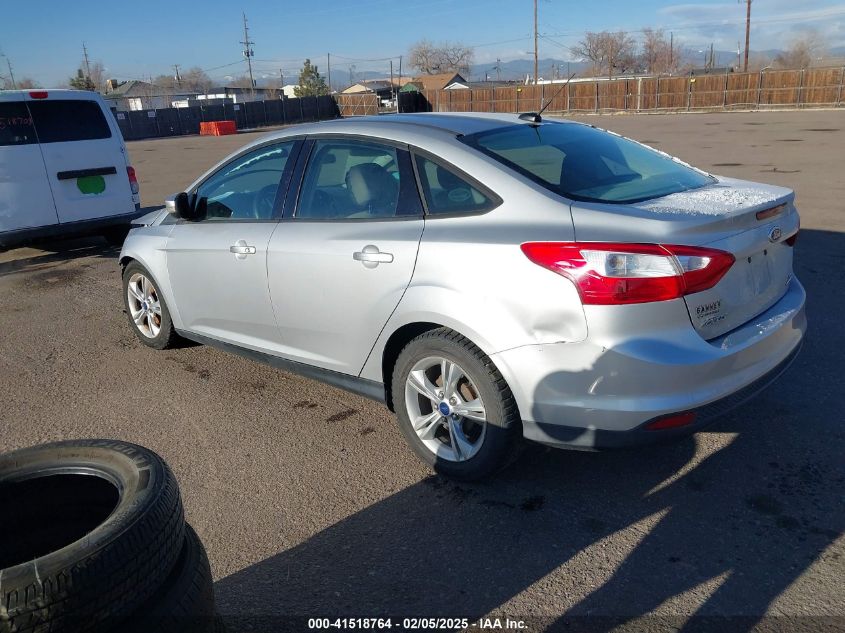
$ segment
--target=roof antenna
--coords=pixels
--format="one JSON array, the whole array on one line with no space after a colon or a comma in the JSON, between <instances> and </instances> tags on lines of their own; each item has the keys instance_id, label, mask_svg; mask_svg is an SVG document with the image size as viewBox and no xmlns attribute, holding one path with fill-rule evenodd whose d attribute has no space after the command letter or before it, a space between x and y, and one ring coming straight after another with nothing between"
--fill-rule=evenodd
<instances>
[{"instance_id":1,"label":"roof antenna","mask_svg":"<svg viewBox=\"0 0 845 633\"><path fill-rule=\"evenodd\" d=\"M549 106L552 102L567 86L576 73L574 71L560 88L546 103L537 113L529 112L523 113L519 115L519 119L528 121L532 123L538 124L542 122L541 115Z\"/></svg>"}]
</instances>

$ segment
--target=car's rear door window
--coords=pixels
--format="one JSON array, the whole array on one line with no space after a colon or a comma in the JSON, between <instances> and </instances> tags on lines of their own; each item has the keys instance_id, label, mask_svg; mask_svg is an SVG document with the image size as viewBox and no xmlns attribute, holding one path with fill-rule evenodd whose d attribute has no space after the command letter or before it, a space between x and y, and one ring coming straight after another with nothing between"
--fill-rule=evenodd
<instances>
[{"instance_id":1,"label":"car's rear door window","mask_svg":"<svg viewBox=\"0 0 845 633\"><path fill-rule=\"evenodd\" d=\"M415 159L418 173L426 201L428 213L432 215L481 213L493 208L497 203L492 196L488 196L453 169L421 155L417 155Z\"/></svg>"},{"instance_id":2,"label":"car's rear door window","mask_svg":"<svg viewBox=\"0 0 845 633\"><path fill-rule=\"evenodd\" d=\"M85 100L32 100L28 104L40 144L48 143L93 140L110 138L112 134L109 125L99 104L93 101Z\"/></svg>"},{"instance_id":3,"label":"car's rear door window","mask_svg":"<svg viewBox=\"0 0 845 633\"><path fill-rule=\"evenodd\" d=\"M0 146L21 145L38 143L32 119L25 103L21 102L0 102Z\"/></svg>"}]
</instances>

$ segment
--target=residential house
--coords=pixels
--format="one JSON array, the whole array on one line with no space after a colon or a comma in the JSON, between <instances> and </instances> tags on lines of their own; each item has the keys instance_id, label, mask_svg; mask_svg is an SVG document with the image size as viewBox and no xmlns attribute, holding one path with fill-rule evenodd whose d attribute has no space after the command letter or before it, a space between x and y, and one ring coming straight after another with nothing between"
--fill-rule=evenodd
<instances>
[{"instance_id":1,"label":"residential house","mask_svg":"<svg viewBox=\"0 0 845 633\"><path fill-rule=\"evenodd\" d=\"M402 92L428 90L440 90L469 89L469 82L458 73L454 72L443 73L426 75L421 75L415 78L402 87Z\"/></svg>"},{"instance_id":2,"label":"residential house","mask_svg":"<svg viewBox=\"0 0 845 633\"><path fill-rule=\"evenodd\" d=\"M103 97L107 104L118 111L129 111L176 107L176 102L195 98L199 93L192 90L161 86L138 80L131 80L123 82L111 79L107 81L106 92Z\"/></svg>"}]
</instances>

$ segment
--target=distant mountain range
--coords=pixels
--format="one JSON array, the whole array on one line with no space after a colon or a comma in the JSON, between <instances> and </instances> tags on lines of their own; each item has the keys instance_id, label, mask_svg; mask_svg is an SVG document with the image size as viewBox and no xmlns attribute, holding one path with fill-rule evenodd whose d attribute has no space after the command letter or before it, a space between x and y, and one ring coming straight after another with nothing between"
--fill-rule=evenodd
<instances>
[{"instance_id":1,"label":"distant mountain range","mask_svg":"<svg viewBox=\"0 0 845 633\"><path fill-rule=\"evenodd\" d=\"M469 80L474 81L497 80L508 81L523 80L528 76L533 76L534 68L533 58L503 61L499 62L498 69L495 61L475 64L471 67ZM576 62L555 58L538 59L539 74L542 79L566 78L573 73L580 75L591 68L589 62ZM681 65L691 64L697 67L703 66L709 51L687 50L679 52L682 56ZM715 50L714 54L716 67L729 67L737 64L737 51ZM332 85L334 89L341 90L351 84L348 69L338 68L332 75ZM355 82L372 79L383 79L388 76L385 72L372 70L357 70L351 79ZM845 63L845 45L829 49L827 57L841 58L836 64ZM783 51L776 49L752 51L752 56L772 59ZM403 69L403 77L415 76L417 73L410 69ZM393 77L398 78L398 68ZM262 85L262 79L257 84Z\"/></svg>"}]
</instances>

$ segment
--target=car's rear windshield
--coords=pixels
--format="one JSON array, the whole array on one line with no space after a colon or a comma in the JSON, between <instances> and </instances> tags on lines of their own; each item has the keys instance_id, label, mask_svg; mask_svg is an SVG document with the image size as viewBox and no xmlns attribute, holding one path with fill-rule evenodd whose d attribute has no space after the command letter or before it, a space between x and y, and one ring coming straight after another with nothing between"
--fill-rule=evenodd
<instances>
[{"instance_id":1,"label":"car's rear windshield","mask_svg":"<svg viewBox=\"0 0 845 633\"><path fill-rule=\"evenodd\" d=\"M714 182L713 178L663 154L628 139L585 125L570 123L544 123L540 125L518 124L462 137L462 141L490 156L548 189L573 200L621 204L631 203L698 188Z\"/></svg>"},{"instance_id":2,"label":"car's rear windshield","mask_svg":"<svg viewBox=\"0 0 845 633\"><path fill-rule=\"evenodd\" d=\"M32 116L37 134L39 143L49 143L103 139L111 137L111 131L99 104L93 101L85 100L57 100L31 101L27 103Z\"/></svg>"}]
</instances>

